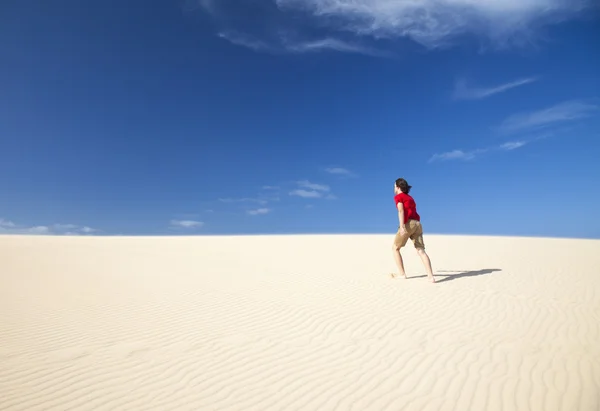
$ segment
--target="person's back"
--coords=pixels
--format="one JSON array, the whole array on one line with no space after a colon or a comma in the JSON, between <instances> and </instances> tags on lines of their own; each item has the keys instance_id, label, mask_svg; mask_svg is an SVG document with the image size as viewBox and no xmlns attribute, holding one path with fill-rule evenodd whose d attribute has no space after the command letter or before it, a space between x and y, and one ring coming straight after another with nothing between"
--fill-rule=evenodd
<instances>
[{"instance_id":1,"label":"person's back","mask_svg":"<svg viewBox=\"0 0 600 411\"><path fill-rule=\"evenodd\" d=\"M417 211L416 203L413 197L406 193L401 192L395 196L396 207L400 201L403 205L405 213L405 225L408 220L413 220L420 221L421 219Z\"/></svg>"}]
</instances>

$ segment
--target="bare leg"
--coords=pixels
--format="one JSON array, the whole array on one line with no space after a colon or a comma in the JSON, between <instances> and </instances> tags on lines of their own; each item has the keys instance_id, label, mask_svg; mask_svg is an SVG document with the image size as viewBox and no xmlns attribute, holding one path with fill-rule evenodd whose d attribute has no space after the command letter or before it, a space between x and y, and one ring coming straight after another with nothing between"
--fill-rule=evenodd
<instances>
[{"instance_id":1,"label":"bare leg","mask_svg":"<svg viewBox=\"0 0 600 411\"><path fill-rule=\"evenodd\" d=\"M430 259L424 249L419 248L417 251L425 268L427 272L428 277L431 281L435 283L435 277L434 277Z\"/></svg>"},{"instance_id":2,"label":"bare leg","mask_svg":"<svg viewBox=\"0 0 600 411\"><path fill-rule=\"evenodd\" d=\"M398 270L398 272L399 276L406 279L406 274L404 269L403 260L400 252L400 248L398 248L395 244L393 247L393 251L394 259L396 263ZM393 275L391 276L394 278L397 276Z\"/></svg>"}]
</instances>

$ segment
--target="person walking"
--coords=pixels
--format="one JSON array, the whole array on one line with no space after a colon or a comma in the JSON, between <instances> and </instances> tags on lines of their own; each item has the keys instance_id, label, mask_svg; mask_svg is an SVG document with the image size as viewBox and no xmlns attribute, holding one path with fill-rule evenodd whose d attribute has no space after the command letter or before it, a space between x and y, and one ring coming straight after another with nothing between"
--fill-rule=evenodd
<instances>
[{"instance_id":1,"label":"person walking","mask_svg":"<svg viewBox=\"0 0 600 411\"><path fill-rule=\"evenodd\" d=\"M396 207L398 212L399 223L399 227L393 243L393 251L394 257L398 270L398 275L392 273L392 278L401 277L407 279L404 267L401 250L406 244L409 238L411 239L417 252L420 257L427 272L428 279L435 284L435 279L432 268L430 258L426 252L423 237L423 232L420 215L417 212L416 203L413 197L409 195L411 187L404 178L400 178L395 181L394 190Z\"/></svg>"}]
</instances>

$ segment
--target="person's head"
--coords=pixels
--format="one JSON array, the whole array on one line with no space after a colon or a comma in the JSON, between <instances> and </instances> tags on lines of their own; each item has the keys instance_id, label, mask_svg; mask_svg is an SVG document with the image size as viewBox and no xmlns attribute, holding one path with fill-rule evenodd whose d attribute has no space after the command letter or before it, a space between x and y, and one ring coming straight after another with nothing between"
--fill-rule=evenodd
<instances>
[{"instance_id":1,"label":"person's head","mask_svg":"<svg viewBox=\"0 0 600 411\"><path fill-rule=\"evenodd\" d=\"M405 179L401 178L400 178L395 181L395 193L398 194L401 192L406 194L410 194L409 193L411 189L413 187L409 185Z\"/></svg>"}]
</instances>

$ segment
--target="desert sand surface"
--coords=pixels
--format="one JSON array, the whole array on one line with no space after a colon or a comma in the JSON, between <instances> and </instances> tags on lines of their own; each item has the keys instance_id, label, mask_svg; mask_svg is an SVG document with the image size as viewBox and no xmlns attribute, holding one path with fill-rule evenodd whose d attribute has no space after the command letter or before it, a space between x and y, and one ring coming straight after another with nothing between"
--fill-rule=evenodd
<instances>
[{"instance_id":1,"label":"desert sand surface","mask_svg":"<svg viewBox=\"0 0 600 411\"><path fill-rule=\"evenodd\" d=\"M436 410L491 410L588 411L600 410L600 240L451 236L425 236L425 241L439 282L428 283L421 263L410 243L403 251L409 280L389 278L394 266L391 251L392 235L200 237L0 237L0 410Z\"/></svg>"}]
</instances>

